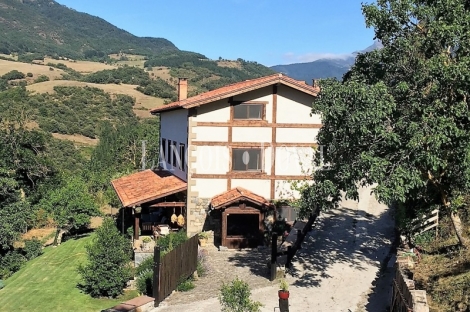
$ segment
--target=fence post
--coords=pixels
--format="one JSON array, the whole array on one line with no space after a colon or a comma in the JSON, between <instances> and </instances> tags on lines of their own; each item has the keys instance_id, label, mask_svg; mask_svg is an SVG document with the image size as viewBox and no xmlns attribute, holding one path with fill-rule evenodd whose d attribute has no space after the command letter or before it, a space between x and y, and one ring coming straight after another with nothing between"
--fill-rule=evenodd
<instances>
[{"instance_id":1,"label":"fence post","mask_svg":"<svg viewBox=\"0 0 470 312\"><path fill-rule=\"evenodd\" d=\"M277 243L278 237L277 233L273 233L272 236L271 253L270 272L270 281L274 281L276 279L277 271L277 264L276 266L277 258Z\"/></svg>"},{"instance_id":2,"label":"fence post","mask_svg":"<svg viewBox=\"0 0 470 312\"><path fill-rule=\"evenodd\" d=\"M279 299L279 307L281 312L289 312L289 303L288 299Z\"/></svg>"},{"instance_id":3,"label":"fence post","mask_svg":"<svg viewBox=\"0 0 470 312\"><path fill-rule=\"evenodd\" d=\"M158 307L160 302L163 298L160 298L159 294L160 286L160 248L159 246L155 246L154 251L154 263L153 270L154 268L153 277L153 291L154 303L154 307Z\"/></svg>"}]
</instances>

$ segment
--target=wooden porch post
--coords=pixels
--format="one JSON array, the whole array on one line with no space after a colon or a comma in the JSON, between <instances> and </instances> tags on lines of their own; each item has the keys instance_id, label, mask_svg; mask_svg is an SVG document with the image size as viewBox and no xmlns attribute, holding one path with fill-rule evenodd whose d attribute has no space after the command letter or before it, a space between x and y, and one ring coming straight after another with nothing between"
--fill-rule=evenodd
<instances>
[{"instance_id":1,"label":"wooden porch post","mask_svg":"<svg viewBox=\"0 0 470 312\"><path fill-rule=\"evenodd\" d=\"M137 240L139 239L140 219L140 215L142 214L134 212L134 239Z\"/></svg>"},{"instance_id":2,"label":"wooden porch post","mask_svg":"<svg viewBox=\"0 0 470 312\"><path fill-rule=\"evenodd\" d=\"M222 214L222 232L221 245L225 247L227 247L226 243L227 229L227 213L225 209Z\"/></svg>"}]
</instances>

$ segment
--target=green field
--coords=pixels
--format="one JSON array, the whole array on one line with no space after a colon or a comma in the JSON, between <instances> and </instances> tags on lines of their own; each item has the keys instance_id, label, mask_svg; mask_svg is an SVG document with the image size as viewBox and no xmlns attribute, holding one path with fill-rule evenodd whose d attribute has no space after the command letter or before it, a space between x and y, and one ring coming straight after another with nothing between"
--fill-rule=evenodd
<instances>
[{"instance_id":1,"label":"green field","mask_svg":"<svg viewBox=\"0 0 470 312\"><path fill-rule=\"evenodd\" d=\"M113 300L107 299L94 299L83 293L76 287L79 277L76 269L78 264L86 261L85 245L90 242L91 237L76 239L70 239L56 248L48 247L44 250L44 254L37 258L30 261L19 271L5 281L6 286L0 292L0 311L98 311L115 305L137 295L136 292L128 293L126 297Z\"/></svg>"}]
</instances>

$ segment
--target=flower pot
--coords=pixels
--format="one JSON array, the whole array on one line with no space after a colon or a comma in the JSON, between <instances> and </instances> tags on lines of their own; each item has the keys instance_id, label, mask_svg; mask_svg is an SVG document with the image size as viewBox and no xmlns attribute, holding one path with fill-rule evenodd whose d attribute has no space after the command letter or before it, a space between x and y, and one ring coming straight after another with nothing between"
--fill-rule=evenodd
<instances>
[{"instance_id":1,"label":"flower pot","mask_svg":"<svg viewBox=\"0 0 470 312\"><path fill-rule=\"evenodd\" d=\"M278 293L279 298L282 299L287 300L289 297L289 291L279 290Z\"/></svg>"}]
</instances>

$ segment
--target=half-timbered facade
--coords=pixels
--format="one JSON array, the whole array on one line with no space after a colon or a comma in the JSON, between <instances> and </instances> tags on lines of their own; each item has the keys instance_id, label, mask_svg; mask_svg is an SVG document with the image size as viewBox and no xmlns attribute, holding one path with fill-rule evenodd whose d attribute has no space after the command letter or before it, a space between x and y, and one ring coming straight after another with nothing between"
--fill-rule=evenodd
<instances>
[{"instance_id":1,"label":"half-timbered facade","mask_svg":"<svg viewBox=\"0 0 470 312\"><path fill-rule=\"evenodd\" d=\"M267 221L273 213L273 200L299 196L291 187L291 180L304 180L310 176L316 143L316 137L321 126L320 115L311 115L311 105L319 90L316 86L301 82L280 74L276 74L233 84L192 97L187 98L187 79L180 79L178 86L178 101L155 109L150 112L160 116L160 130L161 150L158 170L148 170L111 181L124 207L132 208L135 220L134 237L138 238L139 228L143 230L166 227L176 230L184 227L190 236L202 231L214 231L214 244L234 248L256 246L261 243L262 235Z\"/></svg>"},{"instance_id":2,"label":"half-timbered facade","mask_svg":"<svg viewBox=\"0 0 470 312\"><path fill-rule=\"evenodd\" d=\"M151 110L152 114L159 114L161 122L161 168L167 170L187 183L187 230L189 235L205 230L214 230L216 237L220 235L219 244L238 247L226 237L237 236L241 229L234 229L244 221L256 223L256 217L247 216L258 211L264 215L267 207L266 202L291 196L299 196L291 190L289 181L305 179L311 173L316 136L321 126L320 116L311 114L311 106L319 88L280 74L249 80L224 87L186 99L187 79L180 79L178 89L179 101ZM235 203L229 199L215 207L213 203L214 199L227 197L236 192L237 188L241 188L263 199L262 203L250 201L249 197L239 196ZM256 210L245 210L246 216L234 212L234 206ZM224 209L232 213L218 213Z\"/></svg>"}]
</instances>

